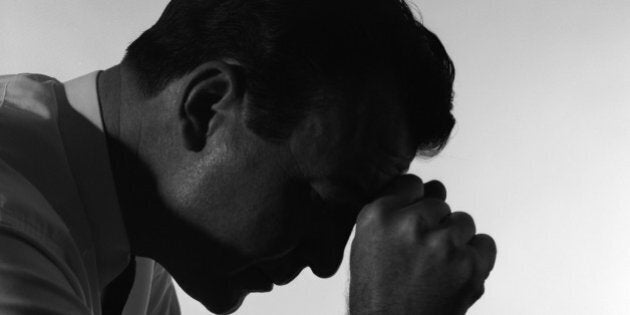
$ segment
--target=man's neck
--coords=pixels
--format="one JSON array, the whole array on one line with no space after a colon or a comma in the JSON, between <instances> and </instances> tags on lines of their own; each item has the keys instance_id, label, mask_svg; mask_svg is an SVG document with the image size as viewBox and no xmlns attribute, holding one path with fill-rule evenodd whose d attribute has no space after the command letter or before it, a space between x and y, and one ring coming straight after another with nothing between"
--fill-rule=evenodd
<instances>
[{"instance_id":1,"label":"man's neck","mask_svg":"<svg viewBox=\"0 0 630 315\"><path fill-rule=\"evenodd\" d=\"M138 143L140 143L141 126L156 117L150 113L142 113L143 106L154 109L156 100L145 100L136 90L132 75L122 66L117 66L101 72L98 79L98 91L111 165L121 210L132 254L152 258L164 266L177 278L187 283L189 289L204 291L204 281L198 282L205 277L215 277L214 269L207 267L216 263L216 257L220 257L230 251L212 240L202 231L172 213L159 197L155 176L146 163L139 155Z\"/></svg>"},{"instance_id":2,"label":"man's neck","mask_svg":"<svg viewBox=\"0 0 630 315\"><path fill-rule=\"evenodd\" d=\"M144 97L137 86L129 69L125 66L121 64L112 67L99 73L97 86L100 105L106 132L108 136L122 143L136 153L140 139L141 129L140 118L142 117L141 110Z\"/></svg>"},{"instance_id":3,"label":"man's neck","mask_svg":"<svg viewBox=\"0 0 630 315\"><path fill-rule=\"evenodd\" d=\"M115 183L119 201L132 252L136 254L144 253L142 235L147 234L142 229L142 224L138 224L144 218L147 225L150 218L145 217L145 209L140 209L138 203L138 187L144 186L141 179L147 177L142 175L138 168L142 168L138 156L138 145L140 141L141 127L139 119L142 99L136 89L129 72L123 65L117 65L99 73L97 82L98 97L104 124L104 130L107 140L110 163Z\"/></svg>"}]
</instances>

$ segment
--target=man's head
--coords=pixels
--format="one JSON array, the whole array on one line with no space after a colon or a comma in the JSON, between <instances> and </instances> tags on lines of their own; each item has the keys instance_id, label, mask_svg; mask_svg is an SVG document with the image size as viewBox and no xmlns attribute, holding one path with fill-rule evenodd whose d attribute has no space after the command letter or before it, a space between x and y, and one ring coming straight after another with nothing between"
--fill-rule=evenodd
<instances>
[{"instance_id":1,"label":"man's head","mask_svg":"<svg viewBox=\"0 0 630 315\"><path fill-rule=\"evenodd\" d=\"M210 283L195 284L194 271L170 262L165 265L186 291L216 313L234 310L249 291L267 291L272 280L277 284L289 282L306 265L318 276L327 277L336 272L357 213L383 186L406 170L416 153L431 154L441 150L455 122L450 112L454 68L438 38L416 21L405 3L397 0L208 0L172 0L157 23L131 45L123 63L130 69L146 100L143 111L152 117L143 124L139 155L155 176L156 193L175 218L190 225L214 256L203 272L212 274Z\"/></svg>"}]
</instances>

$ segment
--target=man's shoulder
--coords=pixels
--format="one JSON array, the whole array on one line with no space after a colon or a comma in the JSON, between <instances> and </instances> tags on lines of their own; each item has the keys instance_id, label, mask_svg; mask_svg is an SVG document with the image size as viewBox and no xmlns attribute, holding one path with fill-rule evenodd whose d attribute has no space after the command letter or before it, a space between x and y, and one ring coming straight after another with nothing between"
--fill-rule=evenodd
<instances>
[{"instance_id":1,"label":"man's shoulder","mask_svg":"<svg viewBox=\"0 0 630 315\"><path fill-rule=\"evenodd\" d=\"M81 267L83 258L68 228L43 195L25 178L0 158L0 261L2 265L0 272L0 313L15 314L25 312L39 313L46 309L63 310L67 314L88 314L90 306L89 293L84 287L85 277Z\"/></svg>"},{"instance_id":2,"label":"man's shoulder","mask_svg":"<svg viewBox=\"0 0 630 315\"><path fill-rule=\"evenodd\" d=\"M58 115L59 89L64 87L58 80L51 77L39 74L0 75L0 158L7 164L27 179L40 190L47 177L51 179L66 159L58 125Z\"/></svg>"},{"instance_id":3,"label":"man's shoulder","mask_svg":"<svg viewBox=\"0 0 630 315\"><path fill-rule=\"evenodd\" d=\"M55 89L62 84L52 77L39 74L0 75L0 228L20 234L24 237L31 237L51 248L59 246L67 246L70 241L68 228L51 205L48 194L44 194L41 189L45 187L46 192L56 185L44 183L54 180L59 169L60 161L64 160L63 148L59 141L56 112L57 100Z\"/></svg>"},{"instance_id":4,"label":"man's shoulder","mask_svg":"<svg viewBox=\"0 0 630 315\"><path fill-rule=\"evenodd\" d=\"M0 158L0 229L7 233L14 234L35 246L44 248L55 256L67 256L69 248L75 248L74 242L67 226L45 197L30 181Z\"/></svg>"},{"instance_id":5,"label":"man's shoulder","mask_svg":"<svg viewBox=\"0 0 630 315\"><path fill-rule=\"evenodd\" d=\"M10 163L11 158L4 153L15 153L24 149L39 147L49 147L51 142L55 142L57 123L57 94L56 90L61 84L58 80L39 74L0 75L0 157Z\"/></svg>"},{"instance_id":6,"label":"man's shoulder","mask_svg":"<svg viewBox=\"0 0 630 315\"><path fill-rule=\"evenodd\" d=\"M6 108L18 109L41 116L45 116L49 110L43 110L52 104L56 103L54 87L62 85L57 79L41 74L22 73L22 74L0 75L0 110Z\"/></svg>"}]
</instances>

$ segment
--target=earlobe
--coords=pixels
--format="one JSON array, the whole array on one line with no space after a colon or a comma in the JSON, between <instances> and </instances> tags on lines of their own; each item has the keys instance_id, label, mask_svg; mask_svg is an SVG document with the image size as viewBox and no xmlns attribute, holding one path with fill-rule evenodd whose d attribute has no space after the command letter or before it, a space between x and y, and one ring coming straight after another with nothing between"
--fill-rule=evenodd
<instances>
[{"instance_id":1,"label":"earlobe","mask_svg":"<svg viewBox=\"0 0 630 315\"><path fill-rule=\"evenodd\" d=\"M233 67L239 67L220 61L213 61L201 65L187 76L185 91L182 98L180 109L180 118L182 123L184 142L185 147L189 150L197 152L202 151L206 144L206 139L209 135L209 127L213 118L215 117L218 111L224 110L237 105L243 99L239 88L242 84L235 68Z\"/></svg>"}]
</instances>

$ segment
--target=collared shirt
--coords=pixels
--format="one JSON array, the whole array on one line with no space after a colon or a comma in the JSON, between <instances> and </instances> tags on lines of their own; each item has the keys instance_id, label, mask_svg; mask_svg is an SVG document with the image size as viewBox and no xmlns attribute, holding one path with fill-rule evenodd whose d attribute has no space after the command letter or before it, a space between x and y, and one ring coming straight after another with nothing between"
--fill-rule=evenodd
<instances>
[{"instance_id":1,"label":"collared shirt","mask_svg":"<svg viewBox=\"0 0 630 315\"><path fill-rule=\"evenodd\" d=\"M101 314L101 300L105 287L129 265L130 250L113 182L96 89L97 71L63 84L52 78L41 75L28 74L0 76L0 314ZM122 314L179 314L179 307L170 275L158 264L151 259L137 257L134 284Z\"/></svg>"}]
</instances>

